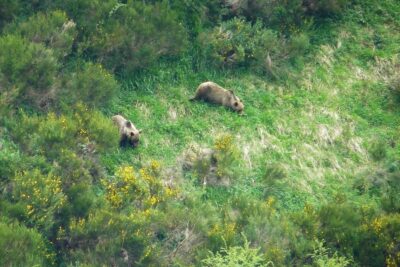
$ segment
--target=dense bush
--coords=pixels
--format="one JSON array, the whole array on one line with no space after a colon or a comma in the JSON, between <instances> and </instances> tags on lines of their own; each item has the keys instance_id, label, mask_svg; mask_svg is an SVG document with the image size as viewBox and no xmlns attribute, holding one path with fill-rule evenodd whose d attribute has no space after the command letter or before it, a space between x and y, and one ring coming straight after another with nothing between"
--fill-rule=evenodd
<instances>
[{"instance_id":1,"label":"dense bush","mask_svg":"<svg viewBox=\"0 0 400 267\"><path fill-rule=\"evenodd\" d=\"M176 14L163 3L157 3L153 5L129 0L127 4L122 4L115 1L107 1L103 3L101 1L88 4L77 2L81 9L76 13L72 12L76 18L78 27L84 27L83 37L83 41L80 45L80 50L103 64L112 71L128 73L138 69L145 68L163 56L174 56L180 53L186 45L186 38L185 31L182 25L178 23ZM88 11L90 15L87 16Z\"/></svg>"},{"instance_id":2,"label":"dense bush","mask_svg":"<svg viewBox=\"0 0 400 267\"><path fill-rule=\"evenodd\" d=\"M1 220L0 225L0 266L48 266L52 264L54 260L54 255L47 249L45 241L37 231L33 229L29 229L24 226L14 223L7 223Z\"/></svg>"},{"instance_id":3,"label":"dense bush","mask_svg":"<svg viewBox=\"0 0 400 267\"><path fill-rule=\"evenodd\" d=\"M66 228L58 228L57 241L60 247L64 248L68 247L74 249L70 249L65 262L74 265L78 263L91 266L100 266L104 265L111 266L130 266L135 263L139 263L149 256L150 251L147 247L149 239L149 233L145 224L146 220L143 214L135 214L133 213L129 216L117 213L113 213L103 209L90 214L88 218L84 218L72 220Z\"/></svg>"},{"instance_id":4,"label":"dense bush","mask_svg":"<svg viewBox=\"0 0 400 267\"><path fill-rule=\"evenodd\" d=\"M54 54L57 58L62 59L72 53L72 46L77 35L77 31L75 23L67 18L66 14L61 11L54 11L50 13L38 13L23 22L14 24L7 27L6 32L12 34L18 35L23 37L34 43L40 43L53 50Z\"/></svg>"},{"instance_id":5,"label":"dense bush","mask_svg":"<svg viewBox=\"0 0 400 267\"><path fill-rule=\"evenodd\" d=\"M0 51L0 94L11 92L16 89L17 93L13 95L13 99L7 99L15 104L27 104L42 108L47 106L52 99L54 93L53 89L54 79L59 67L56 59L51 51L40 44L29 43L28 41L17 36L10 35L6 35L0 38L0 47L3 47Z\"/></svg>"},{"instance_id":6,"label":"dense bush","mask_svg":"<svg viewBox=\"0 0 400 267\"><path fill-rule=\"evenodd\" d=\"M244 16L246 19L254 22L260 19L268 27L280 30L284 32L293 31L296 26L296 28L303 25L306 21L308 16L324 17L329 16L334 16L340 14L344 9L349 0L300 0L284 1L266 0L239 0L235 1L225 1L229 10L228 14L238 16Z\"/></svg>"},{"instance_id":7,"label":"dense bush","mask_svg":"<svg viewBox=\"0 0 400 267\"><path fill-rule=\"evenodd\" d=\"M273 262L267 262L262 255L259 254L259 249L251 248L249 242L245 241L244 246L242 247L230 247L222 248L220 252L215 253L211 253L209 257L203 260L203 266L216 267L222 267L226 266L230 267L239 266L255 267L264 266L274 266Z\"/></svg>"},{"instance_id":8,"label":"dense bush","mask_svg":"<svg viewBox=\"0 0 400 267\"><path fill-rule=\"evenodd\" d=\"M199 38L204 48L205 54L211 62L218 66L229 67L235 67L240 66L251 67L259 71L268 73L275 77L280 71L282 63L293 57L303 54L309 47L309 40L306 34L293 35L288 41L278 36L277 32L264 28L259 20L253 24L240 19L235 18L221 24L221 26L216 27L209 32L206 32Z\"/></svg>"},{"instance_id":9,"label":"dense bush","mask_svg":"<svg viewBox=\"0 0 400 267\"><path fill-rule=\"evenodd\" d=\"M22 204L26 209L26 216L28 220L26 223L30 226L40 230L43 233L49 234L57 221L55 217L58 212L60 211L66 200L66 198L62 190L61 178L50 174L46 175L40 172L40 170L33 170L33 171L18 173L14 176L11 182L13 190L12 191L12 199L9 200L15 202Z\"/></svg>"},{"instance_id":10,"label":"dense bush","mask_svg":"<svg viewBox=\"0 0 400 267\"><path fill-rule=\"evenodd\" d=\"M90 107L102 108L107 106L113 98L119 86L117 82L112 75L99 64L87 62L77 66L75 71L69 74L65 75L65 79L63 81L61 86L60 99L61 105L64 109L68 110L70 106L76 103L81 102Z\"/></svg>"},{"instance_id":11,"label":"dense bush","mask_svg":"<svg viewBox=\"0 0 400 267\"><path fill-rule=\"evenodd\" d=\"M361 226L361 231L359 235L360 239L360 244L356 252L356 257L361 264L367 266L382 266L385 264L390 267L398 266L400 263L400 249L399 245L400 239L400 214L390 214L388 215L382 215L369 220Z\"/></svg>"},{"instance_id":12,"label":"dense bush","mask_svg":"<svg viewBox=\"0 0 400 267\"><path fill-rule=\"evenodd\" d=\"M210 32L205 33L200 37L207 56L209 56L214 63L221 66L234 66L263 65L267 59L268 54L274 54L278 45L279 41L276 33L270 30L264 29L259 21L253 25L240 19L234 19L221 24L221 26L215 28Z\"/></svg>"},{"instance_id":13,"label":"dense bush","mask_svg":"<svg viewBox=\"0 0 400 267\"><path fill-rule=\"evenodd\" d=\"M18 14L20 8L18 0L0 0L0 30L2 29L5 24L6 24L14 18L14 16Z\"/></svg>"}]
</instances>

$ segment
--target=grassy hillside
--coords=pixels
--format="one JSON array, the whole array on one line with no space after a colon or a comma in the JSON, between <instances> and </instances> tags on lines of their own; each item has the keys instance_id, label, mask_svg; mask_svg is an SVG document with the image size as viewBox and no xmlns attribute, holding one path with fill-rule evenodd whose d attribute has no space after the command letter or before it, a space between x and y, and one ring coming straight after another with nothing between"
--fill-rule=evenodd
<instances>
[{"instance_id":1,"label":"grassy hillside","mask_svg":"<svg viewBox=\"0 0 400 267\"><path fill-rule=\"evenodd\" d=\"M258 63L220 68L202 57L201 43L195 42L178 57L161 57L144 69L122 74L121 69L134 66L117 61L115 54L130 57L117 49L106 50L108 39L101 40L85 31L75 34L83 48L63 57L64 46L47 42L42 47L26 37L20 47L29 47L17 63L7 63L14 72L6 70L7 57L0 54L0 99L1 107L0 150L0 266L242 266L397 266L400 262L400 88L400 4L393 0L363 3L354 0L338 17L305 22L290 33L294 36L299 32L309 37L310 44L299 55L271 50L273 71L259 71ZM189 102L198 85L208 79L233 90L245 104L244 116L240 116L226 108L202 102ZM118 132L110 118L121 113L143 130L139 146L135 149L118 147ZM35 80L10 75L23 69L21 60L38 52L47 60L47 49L56 51L57 63L53 65L52 52L48 60L31 65L42 74L49 68L55 75ZM4 28L0 44L7 46L18 39L6 34L26 26L9 25ZM293 37L279 43L281 50L291 51ZM203 151L213 151L216 163L202 155ZM70 17L76 6L66 4L62 6ZM30 91L38 84L47 98ZM199 31L210 32L206 25L214 23L211 16ZM111 38L109 28L105 26L100 33ZM188 20L189 16L183 18L186 27L198 22ZM273 22L263 21L263 27L277 27ZM110 17L122 7L118 5L108 13ZM65 19L61 13L53 15L56 21ZM98 55L103 48L108 54L103 57ZM128 11L126 16L141 20ZM202 1L211 10L211 1ZM97 63L83 64L83 59Z\"/></svg>"}]
</instances>

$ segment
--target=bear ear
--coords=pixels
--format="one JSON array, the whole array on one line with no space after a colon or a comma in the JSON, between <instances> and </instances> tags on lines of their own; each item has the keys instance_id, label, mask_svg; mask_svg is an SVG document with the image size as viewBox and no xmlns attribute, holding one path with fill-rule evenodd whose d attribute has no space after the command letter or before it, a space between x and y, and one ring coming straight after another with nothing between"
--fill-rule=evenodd
<instances>
[{"instance_id":1,"label":"bear ear","mask_svg":"<svg viewBox=\"0 0 400 267\"><path fill-rule=\"evenodd\" d=\"M229 90L230 93L232 93L230 94L234 96L235 95L233 91L234 90Z\"/></svg>"},{"instance_id":2,"label":"bear ear","mask_svg":"<svg viewBox=\"0 0 400 267\"><path fill-rule=\"evenodd\" d=\"M127 125L125 126L131 128L132 126L132 125L131 121L128 120L128 122L127 120L125 124Z\"/></svg>"},{"instance_id":3,"label":"bear ear","mask_svg":"<svg viewBox=\"0 0 400 267\"><path fill-rule=\"evenodd\" d=\"M139 129L138 132L141 133L142 133L142 129Z\"/></svg>"}]
</instances>

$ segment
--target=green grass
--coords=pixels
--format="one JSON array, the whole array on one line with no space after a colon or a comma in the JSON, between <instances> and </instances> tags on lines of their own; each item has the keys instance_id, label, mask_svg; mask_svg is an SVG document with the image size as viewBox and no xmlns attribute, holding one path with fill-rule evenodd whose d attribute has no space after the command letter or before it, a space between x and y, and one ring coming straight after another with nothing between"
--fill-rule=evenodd
<instances>
[{"instance_id":1,"label":"green grass","mask_svg":"<svg viewBox=\"0 0 400 267\"><path fill-rule=\"evenodd\" d=\"M137 150L126 150L118 149L113 153L102 157L111 172L120 164L132 164L138 167L153 159L160 161L165 169L179 165L178 158L189 145L195 143L205 147L211 147L218 136L228 133L235 137L235 143L241 152L241 159L232 188L210 188L205 192L209 201L227 201L238 191L259 198L266 167L281 164L287 172L287 177L280 182L285 190L275 192L282 207L296 210L307 202L317 204L325 203L335 198L338 193L353 201L361 201L352 186L354 178L366 171L373 172L380 168L380 163L374 161L368 151L369 142L378 140L385 144L391 139L399 140L400 111L399 106L393 103L391 94L385 84L381 66L375 62L375 58L389 59L399 53L398 41L400 36L394 33L391 26L373 28L378 32L373 34L368 26L363 27L351 21L335 28L335 32L330 33L337 38L330 43L314 45L312 54L307 57L302 68L285 81L271 81L266 78L244 71L210 71L205 68L195 72L185 62L171 65L167 63L137 79L133 77L125 83L117 99L107 114L121 113L131 119L143 131L141 144ZM210 79L228 88L232 88L245 104L245 116L240 116L224 108L200 102L188 102L199 83ZM373 35L379 34L381 43L378 48ZM391 155L399 148L386 146Z\"/></svg>"}]
</instances>

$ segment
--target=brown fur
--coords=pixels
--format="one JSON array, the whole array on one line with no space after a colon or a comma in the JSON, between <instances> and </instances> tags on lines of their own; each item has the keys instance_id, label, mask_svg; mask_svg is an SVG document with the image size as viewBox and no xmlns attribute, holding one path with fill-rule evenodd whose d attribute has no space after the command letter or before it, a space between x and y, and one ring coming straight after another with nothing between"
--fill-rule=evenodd
<instances>
[{"instance_id":1,"label":"brown fur","mask_svg":"<svg viewBox=\"0 0 400 267\"><path fill-rule=\"evenodd\" d=\"M244 107L244 105L239 98L235 95L233 91L225 89L214 82L209 81L203 83L199 85L197 89L194 97L190 99L191 101L196 100L201 100L212 103L222 105L228 107L232 109L240 114L242 114Z\"/></svg>"},{"instance_id":2,"label":"brown fur","mask_svg":"<svg viewBox=\"0 0 400 267\"><path fill-rule=\"evenodd\" d=\"M113 122L118 126L120 135L120 146L123 147L129 145L133 147L134 147L138 146L141 130L136 129L135 125L130 121L124 118L124 117L120 115L116 115L112 117Z\"/></svg>"}]
</instances>

